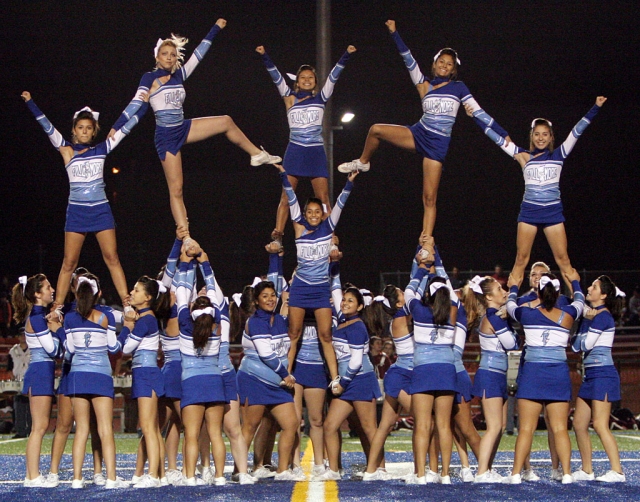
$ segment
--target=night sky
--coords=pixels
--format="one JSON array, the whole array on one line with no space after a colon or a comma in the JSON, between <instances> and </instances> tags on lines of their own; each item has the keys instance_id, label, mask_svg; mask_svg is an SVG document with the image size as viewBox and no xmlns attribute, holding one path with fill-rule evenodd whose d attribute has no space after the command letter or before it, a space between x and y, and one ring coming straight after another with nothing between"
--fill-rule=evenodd
<instances>
[{"instance_id":1,"label":"night sky","mask_svg":"<svg viewBox=\"0 0 640 502\"><path fill-rule=\"evenodd\" d=\"M509 131L516 144L527 146L530 120L541 116L552 120L559 145L600 94L609 98L564 165L561 185L571 261L577 269L638 269L639 184L637 136L640 86L638 2L333 1L332 14L332 65L350 43L358 48L339 79L333 97L333 124L347 108L357 114L352 124L335 133L335 164L359 157L368 129L373 123L414 124L422 116L419 97L383 23L391 17L426 75L434 54L445 45L457 49L462 63L460 75L482 107ZM285 108L254 47L264 45L281 72L294 72L301 63L315 64L315 1L245 1L228 2L95 2L2 2L2 60L6 69L2 87L0 218L0 274L14 282L19 275L43 271L55 280L63 257L65 211L69 189L63 162L19 96L26 89L54 125L68 138L73 113L87 104L100 112L100 142L133 95L143 73L152 69L155 41L174 32L188 37L187 58L219 16L229 21L186 84L185 118L229 114L254 143L282 156L289 140ZM248 156L221 136L182 148L186 203L193 235L208 252L224 293L232 294L267 268L266 244L273 226L281 188L275 167L250 167ZM447 268L489 270L498 262L510 269L515 255L516 222L523 191L523 178L516 163L499 150L461 110L456 123L440 186L435 236ZM384 144L373 159L371 171L358 177L338 227L343 257L342 278L377 291L380 271L408 270L422 222L421 157ZM120 257L130 285L142 274L155 274L172 246L174 230L165 180L153 143L154 120L151 112L107 159L105 179L116 222ZM87 237L80 264L98 273L107 289L111 284L94 236ZM555 264L543 234L539 234L531 257ZM293 232L289 223L285 235L287 274L295 264ZM311 194L310 183L302 179L297 194L302 201ZM334 191L338 195L346 178L336 171ZM120 175L110 173L113 166L121 167Z\"/></svg>"}]
</instances>

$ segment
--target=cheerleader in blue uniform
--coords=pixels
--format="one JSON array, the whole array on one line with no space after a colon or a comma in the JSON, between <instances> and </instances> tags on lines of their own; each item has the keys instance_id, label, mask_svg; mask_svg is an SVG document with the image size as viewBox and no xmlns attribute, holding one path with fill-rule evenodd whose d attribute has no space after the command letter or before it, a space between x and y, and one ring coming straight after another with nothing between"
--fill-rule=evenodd
<instances>
[{"instance_id":1,"label":"cheerleader in blue uniform","mask_svg":"<svg viewBox=\"0 0 640 502\"><path fill-rule=\"evenodd\" d=\"M226 25L226 20L218 19L207 35L198 46L187 62L183 66L183 51L188 39L174 35L167 39L158 39L154 52L156 67L154 71L145 73L142 77L135 96L114 125L111 135L135 115L143 116L148 107L143 105L142 95L148 92L150 105L154 111L156 120L155 145L163 167L169 188L171 211L177 226L188 228L188 220L182 192L183 180L181 150L183 144L198 142L219 134L225 134L229 141L241 148L251 156L251 165L255 166L282 161L280 157L273 156L255 146L244 134L229 116L206 117L184 120L183 104L186 96L183 83L192 73L208 51L214 38Z\"/></svg>"},{"instance_id":2,"label":"cheerleader in blue uniform","mask_svg":"<svg viewBox=\"0 0 640 502\"><path fill-rule=\"evenodd\" d=\"M182 418L185 430L185 443L184 486L196 486L195 471L199 450L198 441L202 424L204 420L211 443L216 472L212 483L219 487L225 484L224 470L226 450L222 436L222 424L226 400L223 380L218 363L218 355L220 347L220 312L216 303L215 292L208 290L207 295L198 297L189 309L189 302L195 283L195 262L182 250L176 281L176 300L180 330L180 349L182 357ZM198 258L199 262L210 267L207 255L203 251Z\"/></svg>"},{"instance_id":3,"label":"cheerleader in blue uniform","mask_svg":"<svg viewBox=\"0 0 640 502\"><path fill-rule=\"evenodd\" d=\"M376 401L381 395L373 367L368 357L369 337L366 327L360 316L364 306L363 296L357 288L349 287L344 291L340 305L340 316L343 320L333 331L333 344L338 361L340 380L331 383L332 393L338 397L332 400L324 424L324 438L329 460L329 467L324 473L314 477L314 481L329 481L342 479L339 472L340 440L340 426L355 409L355 411L366 437L361 438L365 455L369 458L370 446L376 431Z\"/></svg>"},{"instance_id":4,"label":"cheerleader in blue uniform","mask_svg":"<svg viewBox=\"0 0 640 502\"><path fill-rule=\"evenodd\" d=\"M65 316L66 348L73 356L72 365L67 380L67 395L72 396L73 407L76 429L73 445L73 474L72 488L84 488L84 483L82 472L90 426L90 413L92 406L96 416L98 433L100 437L107 474L105 489L125 488L129 485L116 475L115 443L112 426L114 389L111 367L108 355L120 352L121 348L115 332L115 320L112 314L95 308L101 292L98 278L91 274L86 274L78 278L76 290L76 309Z\"/></svg>"},{"instance_id":5,"label":"cheerleader in blue uniform","mask_svg":"<svg viewBox=\"0 0 640 502\"><path fill-rule=\"evenodd\" d=\"M241 404L244 408L242 432L248 447L252 444L257 429L266 410L272 414L282 429L278 443L278 468L274 479L284 481L305 481L305 477L292 472L289 468L299 425L293 399L293 387L296 379L288 372L288 356L291 342L288 333L287 320L275 312L278 300L276 289L272 281L262 281L254 287L253 293L256 310L252 317L247 321L242 343L244 354L237 376L238 388Z\"/></svg>"},{"instance_id":6,"label":"cheerleader in blue uniform","mask_svg":"<svg viewBox=\"0 0 640 502\"><path fill-rule=\"evenodd\" d=\"M168 315L170 296L165 286L159 281L143 276L136 283L131 293L131 305L137 309L137 317L134 322L125 316L124 326L118 338L125 354L132 354L132 399L138 399L139 422L143 435L149 464L148 475L141 477L135 476L132 480L134 488L148 488L160 486L160 480L164 475L164 445L158 424L158 398L164 396L164 383L161 371L156 363L160 337L158 319Z\"/></svg>"},{"instance_id":7,"label":"cheerleader in blue uniform","mask_svg":"<svg viewBox=\"0 0 640 502\"><path fill-rule=\"evenodd\" d=\"M62 155L70 184L70 192L66 218L64 259L58 278L56 304L62 306L68 292L72 274L77 267L82 247L88 232L94 232L117 292L125 305L128 292L125 276L118 257L115 230L115 223L105 191L104 174L104 164L107 156L122 140L138 122L138 117L133 117L124 123L120 131L106 140L94 146L90 145L99 131L98 118L100 114L86 107L74 114L72 130L72 143L67 142L53 126L32 100L30 93L25 91L22 96L31 111L47 134L52 144ZM140 93L141 103L148 98L146 93Z\"/></svg>"},{"instance_id":8,"label":"cheerleader in blue uniform","mask_svg":"<svg viewBox=\"0 0 640 502\"><path fill-rule=\"evenodd\" d=\"M502 477L491 468L502 435L503 405L508 396L506 375L508 364L507 351L516 349L518 344L516 335L508 321L500 316L499 311L506 303L507 293L495 278L475 276L470 282L466 302L467 310L476 311L482 315L478 325L478 329L481 351L481 357L479 367L475 375L472 395L481 399L482 408L487 426L486 432L481 439L478 460L478 469L474 482L479 483L501 483Z\"/></svg>"},{"instance_id":9,"label":"cheerleader in blue uniform","mask_svg":"<svg viewBox=\"0 0 640 502\"><path fill-rule=\"evenodd\" d=\"M429 449L431 430L431 415L434 410L442 456L442 468L440 483L450 484L449 467L453 441L451 427L451 415L457 384L457 379L453 344L456 328L456 322L459 300L444 278L432 276L427 284L423 300L419 286L428 271L426 259L433 263L434 258L430 256L425 258L421 256L419 269L405 290L405 311L413 316L415 349L414 356L414 365L410 389L412 409L415 421L413 435L415 474L407 479L407 483L426 484L425 460Z\"/></svg>"},{"instance_id":10,"label":"cheerleader in blue uniform","mask_svg":"<svg viewBox=\"0 0 640 502\"><path fill-rule=\"evenodd\" d=\"M599 96L591 109L574 127L560 148L554 150L554 134L551 121L541 118L534 119L531 124L529 152L504 139L501 129L497 130L494 125L488 124L474 114L474 120L485 129L485 134L521 165L525 183L525 191L518 219L517 242L517 256L511 272L514 282L521 284L525 269L529 261L531 251L539 226L543 229L563 278L573 270L567 252L567 240L559 184L564 162L580 137L596 115L607 98ZM468 114L472 114L472 109L465 105Z\"/></svg>"},{"instance_id":11,"label":"cheerleader in blue uniform","mask_svg":"<svg viewBox=\"0 0 640 502\"><path fill-rule=\"evenodd\" d=\"M346 173L357 171L367 172L370 167L370 159L383 140L403 149L418 153L423 156L423 201L424 207L423 230L427 236L432 236L436 218L436 200L443 164L449 145L452 129L460 104L468 104L474 110L474 115L507 137L507 134L477 103L464 83L456 80L460 63L456 51L447 47L439 51L434 58L431 81L424 75L397 31L395 21L389 20L385 23L392 36L409 72L422 101L423 115L419 122L410 127L384 124L374 124L370 129L360 158L340 165L337 170Z\"/></svg>"},{"instance_id":12,"label":"cheerleader in blue uniform","mask_svg":"<svg viewBox=\"0 0 640 502\"><path fill-rule=\"evenodd\" d=\"M624 482L626 479L622 469L616 441L609 428L609 420L612 402L620 400L620 379L612 358L611 351L615 334L616 321L620 318L625 302L623 292L618 289L608 276L599 276L588 289L586 299L592 307L586 309L579 328L572 341L572 347L575 352L583 351L584 378L578 394L573 421L573 427L580 452L582 463L581 469L573 473L574 481L589 481L594 480L604 482ZM611 469L602 476L595 477L592 466L592 448L589 428L591 420L609 458Z\"/></svg>"},{"instance_id":13,"label":"cheerleader in blue uniform","mask_svg":"<svg viewBox=\"0 0 640 502\"><path fill-rule=\"evenodd\" d=\"M561 308L555 306L559 295L560 281L551 274L544 274L539 283L540 306L533 308L523 306L517 307L516 300L519 285L511 279L509 283L510 290L507 306L508 313L515 320L521 323L524 328L527 346L524 367L519 377L517 394L519 418L519 434L516 442L514 464L510 475L502 479L504 483L521 484L521 472L525 461L530 452L533 437L543 405L546 405L550 423L554 430L555 444L563 471L562 484L573 483L570 464L571 448L567 427L571 394L571 383L566 355L566 348L573 322L582 315L584 304L584 296L580 288L578 273L574 270L571 274L567 274L565 278L570 281L574 292L574 300L571 305Z\"/></svg>"},{"instance_id":14,"label":"cheerleader in blue uniform","mask_svg":"<svg viewBox=\"0 0 640 502\"><path fill-rule=\"evenodd\" d=\"M310 177L315 197L321 200L326 211L330 214L330 206L328 184L327 158L322 137L323 118L326 104L332 95L335 85L351 54L357 49L350 45L330 73L320 93L318 93L318 84L316 70L311 65L301 65L297 72L293 92L263 47L259 46L255 49L262 57L264 63L285 104L290 132L289 143L282 162L290 183L295 191L299 177ZM276 225L271 237L282 245L282 238L288 215L288 197L283 189L277 212Z\"/></svg>"},{"instance_id":15,"label":"cheerleader in blue uniform","mask_svg":"<svg viewBox=\"0 0 640 502\"><path fill-rule=\"evenodd\" d=\"M22 276L12 290L11 300L14 311L14 319L16 323L25 323L25 333L30 355L30 363L24 378L23 393L28 395L32 420L32 429L27 442L26 455L27 472L24 482L24 487L53 487L57 485L48 482L46 478L40 474L39 464L42 440L49 424L54 387L55 358L59 350L60 340L64 340L64 330L57 315L47 316L48 306L54 301L54 289L44 274L37 274L29 278Z\"/></svg>"},{"instance_id":16,"label":"cheerleader in blue uniform","mask_svg":"<svg viewBox=\"0 0 640 502\"><path fill-rule=\"evenodd\" d=\"M286 172L282 166L276 164L281 176L283 186L287 195L295 234L298 264L290 287L288 316L291 351L289 355L289 364L291 368L296 358L298 340L302 333L303 323L306 309L313 310L316 320L318 334L331 379L335 380L338 376L338 368L331 340L332 314L330 300L331 296L328 270L332 236L353 186L353 182L359 171L351 173L346 184L337 201L330 216L324 220L322 202L318 199L312 198L308 200L303 213L300 208L295 192L288 180Z\"/></svg>"},{"instance_id":17,"label":"cheerleader in blue uniform","mask_svg":"<svg viewBox=\"0 0 640 502\"><path fill-rule=\"evenodd\" d=\"M231 452L237 471L232 477L232 480L244 484L255 484L255 479L247 472L248 452L247 445L242 434L242 427L240 417L240 408L235 369L230 358L230 324L229 303L216 280L210 263L199 257L200 269L206 285L206 294L211 298L216 298L212 301L220 307L220 344L218 358L218 365L224 385L225 402L223 424L223 431L229 440ZM204 468L206 464L205 460L209 455L209 441L205 441L207 446L203 448L201 440L200 450ZM214 474L207 477L215 478ZM203 480L205 475L203 470Z\"/></svg>"}]
</instances>

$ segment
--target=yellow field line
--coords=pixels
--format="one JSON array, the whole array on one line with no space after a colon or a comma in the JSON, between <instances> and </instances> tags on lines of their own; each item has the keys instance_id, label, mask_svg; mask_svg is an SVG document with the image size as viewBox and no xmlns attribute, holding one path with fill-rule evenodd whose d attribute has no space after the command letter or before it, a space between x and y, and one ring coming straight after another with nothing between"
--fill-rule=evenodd
<instances>
[{"instance_id":1,"label":"yellow field line","mask_svg":"<svg viewBox=\"0 0 640 502\"><path fill-rule=\"evenodd\" d=\"M291 502L319 502L323 500L327 502L338 502L338 487L336 481L324 482L313 482L305 481L303 482L297 482L294 488L292 495ZM312 470L314 463L314 454L312 442L309 440L301 461L301 466L306 476L312 475Z\"/></svg>"}]
</instances>

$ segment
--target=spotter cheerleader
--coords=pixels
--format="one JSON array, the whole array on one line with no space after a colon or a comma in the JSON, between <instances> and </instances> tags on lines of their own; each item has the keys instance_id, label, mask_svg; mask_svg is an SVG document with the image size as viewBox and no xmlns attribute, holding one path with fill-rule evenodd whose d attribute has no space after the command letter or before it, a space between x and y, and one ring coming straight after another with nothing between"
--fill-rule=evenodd
<instances>
[{"instance_id":1,"label":"spotter cheerleader","mask_svg":"<svg viewBox=\"0 0 640 502\"><path fill-rule=\"evenodd\" d=\"M67 142L32 100L30 93L25 91L21 94L28 107L47 134L52 144L60 153L64 161L70 184L70 193L66 216L64 256L63 262L58 278L56 304L62 306L68 292L72 274L77 267L81 250L87 233L94 232L115 287L122 301L126 306L127 288L125 276L118 258L114 220L105 191L104 174L104 165L106 157L124 138L138 122L138 118L134 117L122 124L120 131L95 146L90 145L99 131L98 118L100 114L86 107L74 114L72 130L72 143ZM140 102L146 101L149 96L145 93L140 93Z\"/></svg>"},{"instance_id":2,"label":"spotter cheerleader","mask_svg":"<svg viewBox=\"0 0 640 502\"><path fill-rule=\"evenodd\" d=\"M326 211L330 212L328 181L327 160L322 134L322 126L325 107L333 92L335 85L351 54L357 49L350 45L330 73L321 91L318 94L318 83L315 68L305 64L298 69L292 91L263 47L259 46L255 49L261 56L264 63L285 104L290 132L289 142L283 161L283 166L286 171L290 183L295 191L299 177L310 177L315 197L321 200ZM288 215L288 198L285 190L283 189L276 217L276 225L271 237L282 245L282 238Z\"/></svg>"},{"instance_id":3,"label":"spotter cheerleader","mask_svg":"<svg viewBox=\"0 0 640 502\"><path fill-rule=\"evenodd\" d=\"M150 105L154 111L156 120L155 145L165 173L170 194L170 203L172 214L177 226L188 228L188 221L182 193L183 181L181 150L183 144L198 142L222 133L234 144L240 147L251 156L251 165L255 166L282 161L280 157L271 156L267 152L256 147L244 134L229 116L206 117L189 120L184 120L183 105L186 94L182 83L190 76L210 48L213 39L226 25L226 20L219 18L183 67L183 51L188 39L173 35L167 39L159 39L154 49L154 54L156 65L155 70L144 74L134 97L115 124L110 134L114 134L126 121L135 115L142 116L148 107L143 105L142 95L148 92Z\"/></svg>"},{"instance_id":4,"label":"spotter cheerleader","mask_svg":"<svg viewBox=\"0 0 640 502\"><path fill-rule=\"evenodd\" d=\"M469 105L477 117L486 125L490 125L502 135L508 136L477 103L464 83L457 81L458 70L460 63L456 51L447 47L439 51L434 58L431 81L424 75L397 31L395 21L389 20L385 23L392 36L409 72L422 101L423 115L419 122L410 127L384 124L374 124L370 129L360 158L340 165L337 170L346 173L357 171L368 171L370 167L370 159L379 146L381 139L403 149L418 153L423 156L423 201L424 207L423 230L427 236L432 236L436 218L436 201L443 163L448 149L453 125L461 103Z\"/></svg>"}]
</instances>

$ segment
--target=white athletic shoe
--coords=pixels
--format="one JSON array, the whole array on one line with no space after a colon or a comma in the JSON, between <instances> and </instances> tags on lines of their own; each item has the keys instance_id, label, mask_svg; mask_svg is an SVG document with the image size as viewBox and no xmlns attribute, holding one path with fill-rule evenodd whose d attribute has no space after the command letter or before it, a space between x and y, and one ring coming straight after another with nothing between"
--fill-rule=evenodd
<instances>
[{"instance_id":1,"label":"white athletic shoe","mask_svg":"<svg viewBox=\"0 0 640 502\"><path fill-rule=\"evenodd\" d=\"M57 487L59 484L59 474L49 473L46 477L47 487Z\"/></svg>"},{"instance_id":2,"label":"white athletic shoe","mask_svg":"<svg viewBox=\"0 0 640 502\"><path fill-rule=\"evenodd\" d=\"M313 477L312 481L319 481L323 482L328 481L337 481L342 479L341 474L338 472L327 469L323 474L319 475Z\"/></svg>"},{"instance_id":3,"label":"white athletic shoe","mask_svg":"<svg viewBox=\"0 0 640 502\"><path fill-rule=\"evenodd\" d=\"M289 469L280 473L276 473L274 477L274 481L306 481L307 479L305 475L301 472L296 472L293 470Z\"/></svg>"},{"instance_id":4,"label":"white athletic shoe","mask_svg":"<svg viewBox=\"0 0 640 502\"><path fill-rule=\"evenodd\" d=\"M537 475L533 469L526 469L521 472L521 477L523 481L532 482L539 481L540 477Z\"/></svg>"},{"instance_id":5,"label":"white athletic shoe","mask_svg":"<svg viewBox=\"0 0 640 502\"><path fill-rule=\"evenodd\" d=\"M214 469L211 467L206 467L202 469L202 480L203 480L205 484L211 485L214 483L215 473Z\"/></svg>"},{"instance_id":6,"label":"white athletic shoe","mask_svg":"<svg viewBox=\"0 0 640 502\"><path fill-rule=\"evenodd\" d=\"M475 477L470 467L462 467L459 472L459 477L464 483L473 482Z\"/></svg>"},{"instance_id":7,"label":"white athletic shoe","mask_svg":"<svg viewBox=\"0 0 640 502\"><path fill-rule=\"evenodd\" d=\"M626 482L626 476L617 472L613 470L610 470L605 474L594 479L597 481L602 482L613 483L622 482Z\"/></svg>"},{"instance_id":8,"label":"white athletic shoe","mask_svg":"<svg viewBox=\"0 0 640 502\"><path fill-rule=\"evenodd\" d=\"M259 166L265 164L274 164L282 162L282 158L278 156L274 156L269 154L261 146L261 153L251 156L251 166Z\"/></svg>"},{"instance_id":9,"label":"white athletic shoe","mask_svg":"<svg viewBox=\"0 0 640 502\"><path fill-rule=\"evenodd\" d=\"M324 464L320 465L314 465L312 471L312 476L315 476L323 474L325 472L326 468Z\"/></svg>"},{"instance_id":10,"label":"white athletic shoe","mask_svg":"<svg viewBox=\"0 0 640 502\"><path fill-rule=\"evenodd\" d=\"M425 474L426 483L441 483L441 479L439 474L429 469Z\"/></svg>"},{"instance_id":11,"label":"white athletic shoe","mask_svg":"<svg viewBox=\"0 0 640 502\"><path fill-rule=\"evenodd\" d=\"M495 469L490 469L491 476L495 481L497 483L502 483L503 477L503 476L498 473Z\"/></svg>"},{"instance_id":12,"label":"white athletic shoe","mask_svg":"<svg viewBox=\"0 0 640 502\"><path fill-rule=\"evenodd\" d=\"M147 474L141 477L143 478L135 484L132 484L133 488L158 488L161 486L159 478L154 478Z\"/></svg>"},{"instance_id":13,"label":"white athletic shoe","mask_svg":"<svg viewBox=\"0 0 640 502\"><path fill-rule=\"evenodd\" d=\"M553 469L552 468L550 477L552 481L562 481L563 471L560 469Z\"/></svg>"},{"instance_id":14,"label":"white athletic shoe","mask_svg":"<svg viewBox=\"0 0 640 502\"><path fill-rule=\"evenodd\" d=\"M450 475L446 475L448 476L439 476L439 480L440 484L450 485L452 484L451 480Z\"/></svg>"},{"instance_id":15,"label":"white athletic shoe","mask_svg":"<svg viewBox=\"0 0 640 502\"><path fill-rule=\"evenodd\" d=\"M404 481L407 484L426 485L427 483L426 476L418 477L414 472L410 475L405 477Z\"/></svg>"},{"instance_id":16,"label":"white athletic shoe","mask_svg":"<svg viewBox=\"0 0 640 502\"><path fill-rule=\"evenodd\" d=\"M244 485L255 484L258 480L259 479L255 478L249 474L245 473L237 473L232 476L232 481L234 481L242 485Z\"/></svg>"},{"instance_id":17,"label":"white athletic shoe","mask_svg":"<svg viewBox=\"0 0 640 502\"><path fill-rule=\"evenodd\" d=\"M349 174L356 171L365 172L369 171L370 167L370 162L364 163L360 162L359 159L355 159L355 160L338 165L338 171L342 173Z\"/></svg>"},{"instance_id":18,"label":"white athletic shoe","mask_svg":"<svg viewBox=\"0 0 640 502\"><path fill-rule=\"evenodd\" d=\"M255 478L260 479L274 477L275 473L269 469L264 466L261 467L252 472L252 476Z\"/></svg>"},{"instance_id":19,"label":"white athletic shoe","mask_svg":"<svg viewBox=\"0 0 640 502\"><path fill-rule=\"evenodd\" d=\"M134 485L141 481L144 477L144 474L143 476L139 476L133 475L130 482L131 485Z\"/></svg>"},{"instance_id":20,"label":"white athletic shoe","mask_svg":"<svg viewBox=\"0 0 640 502\"><path fill-rule=\"evenodd\" d=\"M223 476L219 477L214 477L213 481L213 485L216 486L222 486L226 485L226 478Z\"/></svg>"},{"instance_id":21,"label":"white athletic shoe","mask_svg":"<svg viewBox=\"0 0 640 502\"><path fill-rule=\"evenodd\" d=\"M72 481L71 488L74 489L81 489L85 488L85 480L83 479L73 479Z\"/></svg>"},{"instance_id":22,"label":"white athletic shoe","mask_svg":"<svg viewBox=\"0 0 640 502\"><path fill-rule=\"evenodd\" d=\"M584 471L581 469L579 470L572 473L572 474L574 481L593 481L595 480L595 476L593 472L589 474Z\"/></svg>"},{"instance_id":23,"label":"white athletic shoe","mask_svg":"<svg viewBox=\"0 0 640 502\"><path fill-rule=\"evenodd\" d=\"M382 468L378 468L374 473L370 473L364 472L363 475L362 480L366 482L367 481L387 481L393 479L392 475Z\"/></svg>"},{"instance_id":24,"label":"white athletic shoe","mask_svg":"<svg viewBox=\"0 0 640 502\"><path fill-rule=\"evenodd\" d=\"M162 487L171 485L166 475L161 478L160 479L160 486Z\"/></svg>"},{"instance_id":25,"label":"white athletic shoe","mask_svg":"<svg viewBox=\"0 0 640 502\"><path fill-rule=\"evenodd\" d=\"M304 476L306 480L306 477L303 470L301 466L295 466L295 467L291 469L292 473L297 476Z\"/></svg>"},{"instance_id":26,"label":"white athletic shoe","mask_svg":"<svg viewBox=\"0 0 640 502\"><path fill-rule=\"evenodd\" d=\"M521 479L521 475L519 474L511 474L511 475L503 477L502 479L502 483L507 484L521 484L522 480Z\"/></svg>"},{"instance_id":27,"label":"white athletic shoe","mask_svg":"<svg viewBox=\"0 0 640 502\"><path fill-rule=\"evenodd\" d=\"M122 489L127 488L129 487L129 483L125 482L122 478L118 477L117 476L115 480L111 480L107 479L105 482L105 489Z\"/></svg>"},{"instance_id":28,"label":"white athletic shoe","mask_svg":"<svg viewBox=\"0 0 640 502\"><path fill-rule=\"evenodd\" d=\"M182 472L178 470L174 469L167 469L165 472L166 477L168 481L171 485L174 485L182 479Z\"/></svg>"},{"instance_id":29,"label":"white athletic shoe","mask_svg":"<svg viewBox=\"0 0 640 502\"><path fill-rule=\"evenodd\" d=\"M54 488L55 486L48 483L46 478L40 474L39 476L33 479L29 479L25 478L23 484L24 487L35 488Z\"/></svg>"},{"instance_id":30,"label":"white athletic shoe","mask_svg":"<svg viewBox=\"0 0 640 502\"><path fill-rule=\"evenodd\" d=\"M202 479L194 477L188 478L182 478L173 485L175 486L197 486L198 484L203 485L205 484L202 480ZM200 481L200 483L197 482Z\"/></svg>"},{"instance_id":31,"label":"white athletic shoe","mask_svg":"<svg viewBox=\"0 0 640 502\"><path fill-rule=\"evenodd\" d=\"M488 470L481 474L476 474L474 480L475 483L499 483L503 481L497 478L492 470Z\"/></svg>"},{"instance_id":32,"label":"white athletic shoe","mask_svg":"<svg viewBox=\"0 0 640 502\"><path fill-rule=\"evenodd\" d=\"M93 481L94 485L99 486L105 486L106 482L106 480L105 476L101 473L97 473L93 475Z\"/></svg>"},{"instance_id":33,"label":"white athletic shoe","mask_svg":"<svg viewBox=\"0 0 640 502\"><path fill-rule=\"evenodd\" d=\"M562 478L562 484L572 484L574 481L574 479L572 475L570 474L564 474Z\"/></svg>"}]
</instances>

